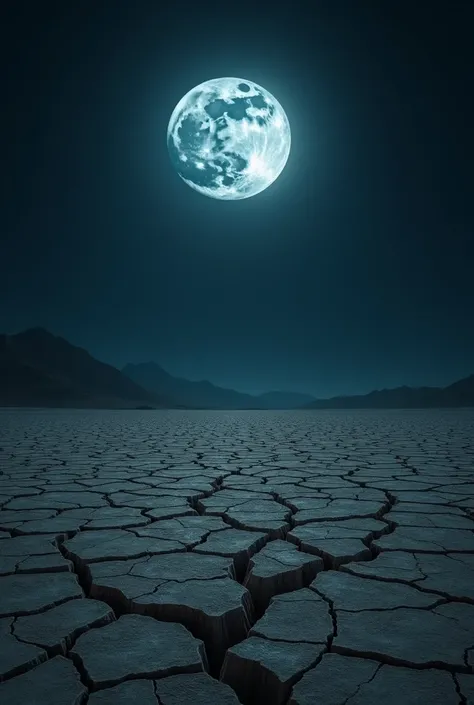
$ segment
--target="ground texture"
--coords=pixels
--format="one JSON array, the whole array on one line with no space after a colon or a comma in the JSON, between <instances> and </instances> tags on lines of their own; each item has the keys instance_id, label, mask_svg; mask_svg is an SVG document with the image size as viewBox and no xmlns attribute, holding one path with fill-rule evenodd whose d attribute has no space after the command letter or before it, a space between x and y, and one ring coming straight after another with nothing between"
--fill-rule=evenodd
<instances>
[{"instance_id":1,"label":"ground texture","mask_svg":"<svg viewBox=\"0 0 474 705\"><path fill-rule=\"evenodd\" d=\"M9 411L0 411L0 702L10 705L239 705L474 705L474 411L299 412Z\"/></svg>"}]
</instances>

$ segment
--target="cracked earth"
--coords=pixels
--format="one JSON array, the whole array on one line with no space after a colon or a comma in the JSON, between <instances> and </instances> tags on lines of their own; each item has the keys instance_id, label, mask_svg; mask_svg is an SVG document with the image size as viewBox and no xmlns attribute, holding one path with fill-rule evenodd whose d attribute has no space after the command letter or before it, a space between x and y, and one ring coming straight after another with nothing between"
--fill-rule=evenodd
<instances>
[{"instance_id":1,"label":"cracked earth","mask_svg":"<svg viewBox=\"0 0 474 705\"><path fill-rule=\"evenodd\" d=\"M129 705L377 705L474 705L474 410L354 412L18 411L0 411L0 702L10 705Z\"/></svg>"}]
</instances>

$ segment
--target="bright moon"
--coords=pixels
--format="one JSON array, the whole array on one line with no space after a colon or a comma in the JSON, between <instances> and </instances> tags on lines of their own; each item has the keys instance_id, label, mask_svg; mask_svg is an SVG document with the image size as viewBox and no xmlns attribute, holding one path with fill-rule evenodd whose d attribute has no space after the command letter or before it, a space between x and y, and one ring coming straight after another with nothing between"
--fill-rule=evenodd
<instances>
[{"instance_id":1,"label":"bright moon","mask_svg":"<svg viewBox=\"0 0 474 705\"><path fill-rule=\"evenodd\" d=\"M189 91L177 104L170 118L167 133L168 148L173 164L181 178L192 188L209 197L225 200L235 200L247 198L258 194L275 181L282 171L288 159L291 143L291 134L288 119L280 103L266 90L254 82L238 78L226 77L206 81Z\"/></svg>"}]
</instances>

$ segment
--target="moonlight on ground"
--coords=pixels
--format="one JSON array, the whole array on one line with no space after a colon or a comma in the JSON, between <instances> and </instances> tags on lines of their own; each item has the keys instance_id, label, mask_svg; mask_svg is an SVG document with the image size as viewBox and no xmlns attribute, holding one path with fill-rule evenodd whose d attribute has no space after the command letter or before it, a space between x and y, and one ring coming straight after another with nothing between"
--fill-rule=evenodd
<instances>
[{"instance_id":1,"label":"moonlight on ground","mask_svg":"<svg viewBox=\"0 0 474 705\"><path fill-rule=\"evenodd\" d=\"M206 81L189 91L177 104L170 118L167 133L167 143L172 162L180 177L192 188L209 197L224 200L238 200L253 196L261 192L277 179L286 164L290 152L291 138L289 122L281 105L267 90L251 81L237 78L226 77Z\"/></svg>"}]
</instances>

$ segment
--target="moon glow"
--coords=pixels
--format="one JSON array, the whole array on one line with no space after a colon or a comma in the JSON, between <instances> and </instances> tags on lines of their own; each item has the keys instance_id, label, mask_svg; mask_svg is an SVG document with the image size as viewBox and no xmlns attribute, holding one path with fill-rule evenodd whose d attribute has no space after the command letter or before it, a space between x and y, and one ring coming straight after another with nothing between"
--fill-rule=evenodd
<instances>
[{"instance_id":1,"label":"moon glow","mask_svg":"<svg viewBox=\"0 0 474 705\"><path fill-rule=\"evenodd\" d=\"M191 187L204 195L220 200L237 200L251 197L261 192L277 179L286 164L290 152L291 136L289 121L280 103L265 89L252 81L230 77L207 80L189 91L177 104L169 121L167 133L167 143L171 160L180 177Z\"/></svg>"}]
</instances>

